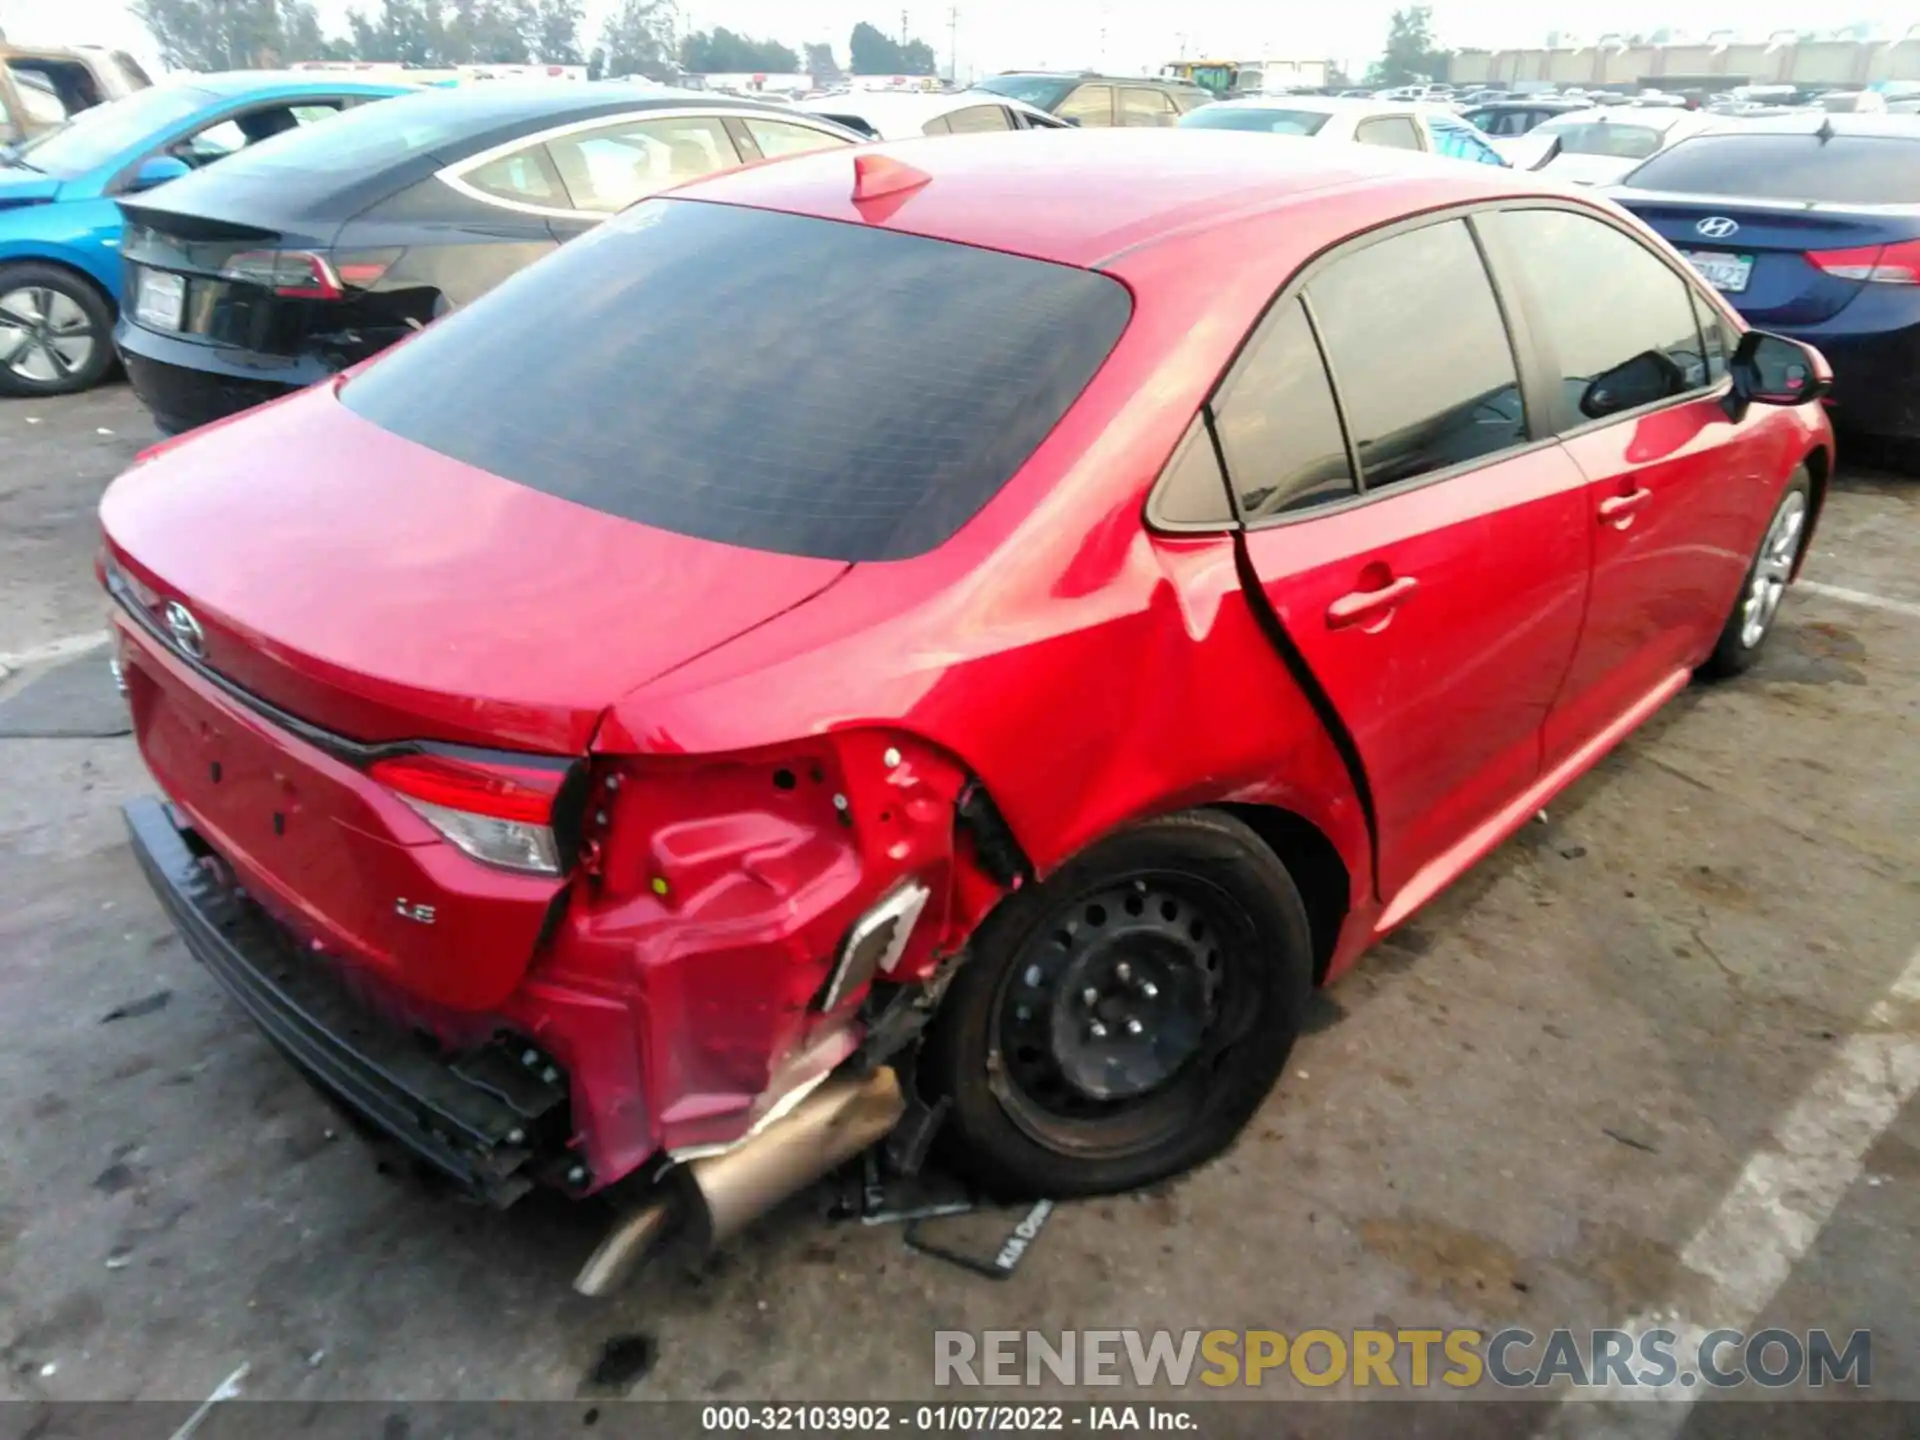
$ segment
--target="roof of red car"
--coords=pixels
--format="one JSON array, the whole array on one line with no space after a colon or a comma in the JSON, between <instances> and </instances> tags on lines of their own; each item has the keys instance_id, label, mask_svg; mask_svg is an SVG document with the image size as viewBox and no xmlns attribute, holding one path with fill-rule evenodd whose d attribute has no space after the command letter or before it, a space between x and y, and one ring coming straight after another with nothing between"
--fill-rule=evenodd
<instances>
[{"instance_id":1,"label":"roof of red car","mask_svg":"<svg viewBox=\"0 0 1920 1440\"><path fill-rule=\"evenodd\" d=\"M1392 149L1240 132L1162 128L975 134L910 140L812 153L727 173L683 188L676 195L874 225L1086 267L1168 235L1335 189L1406 187L1419 196L1410 209L1531 190L1511 171ZM927 183L855 204L856 159L882 155L927 174Z\"/></svg>"}]
</instances>

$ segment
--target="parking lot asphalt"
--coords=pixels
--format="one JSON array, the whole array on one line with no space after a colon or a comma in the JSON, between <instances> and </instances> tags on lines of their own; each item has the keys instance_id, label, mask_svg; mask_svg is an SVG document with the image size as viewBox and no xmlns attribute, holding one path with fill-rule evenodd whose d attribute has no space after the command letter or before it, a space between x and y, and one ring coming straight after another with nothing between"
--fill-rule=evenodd
<instances>
[{"instance_id":1,"label":"parking lot asphalt","mask_svg":"<svg viewBox=\"0 0 1920 1440\"><path fill-rule=\"evenodd\" d=\"M128 852L117 805L152 788L128 737L0 738L0 1398L201 1398L245 1362L248 1396L295 1398L575 1398L616 1339L635 1397L825 1399L929 1396L935 1329L1581 1327L1666 1315L1704 1325L1872 1330L1874 1394L1920 1401L1920 1103L1920 588L1920 479L1843 465L1813 555L1762 665L1732 685L1695 686L1322 999L1281 1087L1226 1157L1149 1193L1062 1207L1009 1283L992 1283L904 1248L898 1228L828 1223L815 1196L793 1203L703 1270L652 1273L611 1302L573 1296L568 1279L597 1236L587 1217L555 1201L495 1214L454 1206L377 1167L175 940ZM152 431L122 386L69 401L0 404L0 700L64 664L105 667L46 647L101 628L101 603L90 574L99 493Z\"/></svg>"}]
</instances>

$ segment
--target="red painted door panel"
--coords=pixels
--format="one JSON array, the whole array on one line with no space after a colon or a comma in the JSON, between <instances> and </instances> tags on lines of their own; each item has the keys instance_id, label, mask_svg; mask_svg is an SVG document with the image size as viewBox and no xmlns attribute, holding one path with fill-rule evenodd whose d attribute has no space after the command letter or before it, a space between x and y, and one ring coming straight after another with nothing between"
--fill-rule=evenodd
<instances>
[{"instance_id":1,"label":"red painted door panel","mask_svg":"<svg viewBox=\"0 0 1920 1440\"><path fill-rule=\"evenodd\" d=\"M1251 564L1281 621L1355 740L1374 798L1379 829L1381 899L1386 902L1428 862L1452 846L1539 774L1541 727L1573 657L1582 617L1591 551L1585 477L1561 448L1550 444L1438 482L1418 485L1333 514L1252 532L1244 537Z\"/></svg>"},{"instance_id":2,"label":"red painted door panel","mask_svg":"<svg viewBox=\"0 0 1920 1440\"><path fill-rule=\"evenodd\" d=\"M1564 690L1546 725L1546 762L1555 764L1679 669L1697 664L1709 653L1732 605L1768 498L1750 420L1738 426L1729 422L1717 396L1707 396L1571 437L1565 443L1567 452L1588 478L1586 520L1595 538L1594 573L1586 623Z\"/></svg>"}]
</instances>

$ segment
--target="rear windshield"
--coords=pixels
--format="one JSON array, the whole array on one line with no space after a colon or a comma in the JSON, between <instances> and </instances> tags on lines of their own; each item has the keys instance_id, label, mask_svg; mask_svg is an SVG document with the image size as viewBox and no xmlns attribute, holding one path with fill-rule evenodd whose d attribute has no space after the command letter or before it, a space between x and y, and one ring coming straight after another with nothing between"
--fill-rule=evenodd
<instances>
[{"instance_id":1,"label":"rear windshield","mask_svg":"<svg viewBox=\"0 0 1920 1440\"><path fill-rule=\"evenodd\" d=\"M395 350L343 389L346 406L386 430L497 475L610 514L690 536L768 551L852 561L902 559L939 546L1006 484L1069 408L1116 343L1132 312L1128 290L1103 274L875 228L760 210L682 200L643 202Z\"/></svg>"},{"instance_id":2,"label":"rear windshield","mask_svg":"<svg viewBox=\"0 0 1920 1440\"><path fill-rule=\"evenodd\" d=\"M1202 107L1181 117L1177 124L1182 128L1220 129L1302 136L1313 136L1324 126L1330 117L1323 111L1254 107L1215 106Z\"/></svg>"},{"instance_id":3,"label":"rear windshield","mask_svg":"<svg viewBox=\"0 0 1920 1440\"><path fill-rule=\"evenodd\" d=\"M1823 141L1815 134L1733 133L1693 137L1650 159L1627 176L1625 184L1640 189L1838 204L1878 205L1920 203L1920 139L1839 135Z\"/></svg>"}]
</instances>

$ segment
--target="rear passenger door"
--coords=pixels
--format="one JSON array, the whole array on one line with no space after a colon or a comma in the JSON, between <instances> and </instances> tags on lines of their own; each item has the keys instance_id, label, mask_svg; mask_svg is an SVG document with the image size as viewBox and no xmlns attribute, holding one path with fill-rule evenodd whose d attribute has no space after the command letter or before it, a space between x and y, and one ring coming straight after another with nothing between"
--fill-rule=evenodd
<instances>
[{"instance_id":1,"label":"rear passenger door","mask_svg":"<svg viewBox=\"0 0 1920 1440\"><path fill-rule=\"evenodd\" d=\"M1725 384L1725 344L1715 311L1688 275L1626 230L1586 211L1530 206L1487 215L1480 222L1503 274L1508 274L1554 388L1553 426L1587 479L1584 522L1595 547L1591 602L1576 659L1547 728L1547 763L1565 758L1704 658L1717 637L1773 505L1781 464L1771 452L1765 407L1756 407L1736 425L1719 403Z\"/></svg>"},{"instance_id":2,"label":"rear passenger door","mask_svg":"<svg viewBox=\"0 0 1920 1440\"><path fill-rule=\"evenodd\" d=\"M1366 239L1314 266L1301 289L1272 310L1214 403L1219 445L1244 525L1247 561L1282 630L1350 735L1377 813L1380 893L1392 921L1435 891L1540 774L1540 731L1575 650L1589 575L1585 478L1560 447L1537 434L1523 397L1514 345L1468 223L1455 217Z\"/></svg>"}]
</instances>

